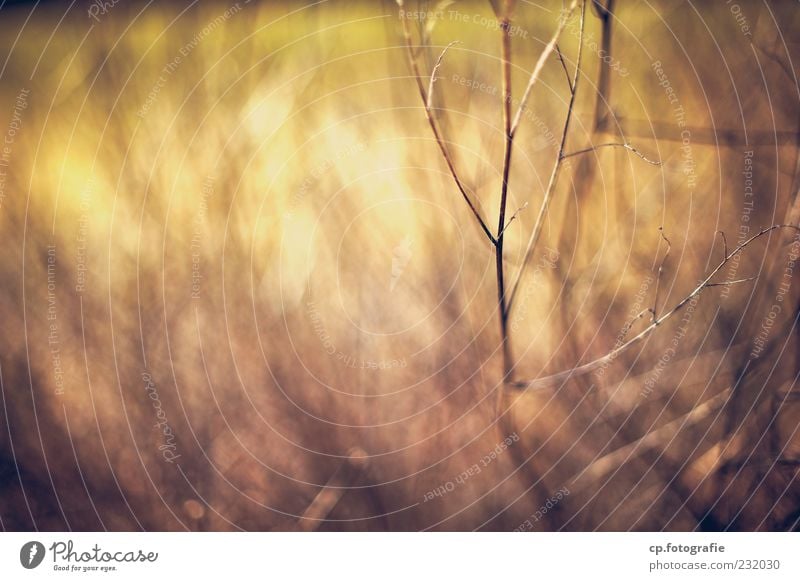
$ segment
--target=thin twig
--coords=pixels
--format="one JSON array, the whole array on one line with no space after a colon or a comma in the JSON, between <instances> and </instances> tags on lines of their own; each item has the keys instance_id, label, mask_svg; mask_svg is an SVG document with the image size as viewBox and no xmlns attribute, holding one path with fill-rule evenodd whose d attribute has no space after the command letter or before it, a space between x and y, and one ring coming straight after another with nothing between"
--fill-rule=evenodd
<instances>
[{"instance_id":1,"label":"thin twig","mask_svg":"<svg viewBox=\"0 0 800 581\"><path fill-rule=\"evenodd\" d=\"M558 44L555 44L555 51L562 65L570 91L571 93L573 90L572 83L568 69L562 53Z\"/></svg>"},{"instance_id":2,"label":"thin twig","mask_svg":"<svg viewBox=\"0 0 800 581\"><path fill-rule=\"evenodd\" d=\"M511 123L512 91L511 84L511 45L510 22L506 16L501 22L502 39L501 50L502 96L503 100L502 117L505 135L502 179L495 252L498 305L498 313L500 320L503 360L504 380L509 381L513 380L513 369L514 365L511 350L510 338L508 334L508 315L503 258L505 219L514 135ZM498 414L503 396L499 389L496 409Z\"/></svg>"},{"instance_id":3,"label":"thin twig","mask_svg":"<svg viewBox=\"0 0 800 581\"><path fill-rule=\"evenodd\" d=\"M572 13L577 5L577 0L572 0L570 5L565 14L562 14L558 27L537 61L525 90L521 99L513 122L511 126L511 134L513 135L518 127L532 89L538 78L548 58L555 49L556 44ZM571 91L574 95L575 84L573 80L571 87ZM578 60L580 60L580 52Z\"/></svg>"},{"instance_id":4,"label":"thin twig","mask_svg":"<svg viewBox=\"0 0 800 581\"><path fill-rule=\"evenodd\" d=\"M612 147L621 147L626 149L634 154L649 164L657 166L662 165L662 162L658 160L653 160L647 157L635 147L626 142L611 142L597 145L565 154L563 156L564 159L586 153L595 151L601 148Z\"/></svg>"},{"instance_id":5,"label":"thin twig","mask_svg":"<svg viewBox=\"0 0 800 581\"><path fill-rule=\"evenodd\" d=\"M622 345L626 336L635 323L642 318L647 314L652 312L652 309L648 308L643 310L637 315L624 325L620 332L620 336L617 341L617 346Z\"/></svg>"},{"instance_id":6,"label":"thin twig","mask_svg":"<svg viewBox=\"0 0 800 581\"><path fill-rule=\"evenodd\" d=\"M651 322L655 322L658 318L657 314L659 294L660 284L663 271L664 265L671 251L671 242L666 237L663 232L663 227L659 227L659 232L661 237L667 244L667 249L658 267L653 306L651 310L652 314ZM659 242L659 248L660 246L660 240Z\"/></svg>"},{"instance_id":7,"label":"thin twig","mask_svg":"<svg viewBox=\"0 0 800 581\"><path fill-rule=\"evenodd\" d=\"M433 68L431 73L427 95L426 108L430 113L434 105L433 104L434 84L437 80L436 76L438 71L441 66L444 57L448 49L460 41L456 40L449 43L440 54Z\"/></svg>"},{"instance_id":8,"label":"thin twig","mask_svg":"<svg viewBox=\"0 0 800 581\"><path fill-rule=\"evenodd\" d=\"M538 379L512 382L508 385L521 389L542 389L562 384L566 380L588 374L602 366L615 360L619 354L641 341L660 325L679 311L704 290L711 286L721 286L723 283L711 283L712 278L734 257L755 240L776 229L790 228L800 232L800 227L790 224L778 224L763 229L740 244L726 256L694 290L687 295L670 310L656 319L646 328L625 343L613 349L605 355L592 361L568 370ZM742 279L738 281L728 281L727 286L754 279Z\"/></svg>"},{"instance_id":9,"label":"thin twig","mask_svg":"<svg viewBox=\"0 0 800 581\"><path fill-rule=\"evenodd\" d=\"M499 235L502 235L511 224L517 217L520 212L524 210L528 207L528 202L525 202L522 206L517 209L510 218L505 225Z\"/></svg>"},{"instance_id":10,"label":"thin twig","mask_svg":"<svg viewBox=\"0 0 800 581\"><path fill-rule=\"evenodd\" d=\"M408 24L408 19L401 14L400 18L402 22L403 30L409 61L425 111L427 119L435 139L452 177L459 191L484 233L493 245L496 244L496 240L467 193L465 187L458 176L454 163L447 149L431 111L428 106L428 101L426 89L424 85L414 49L410 28ZM404 4L403 0L396 0L401 10Z\"/></svg>"},{"instance_id":11,"label":"thin twig","mask_svg":"<svg viewBox=\"0 0 800 581\"><path fill-rule=\"evenodd\" d=\"M707 283L706 288L710 287L723 286L728 286L741 283L748 282L755 280L759 277L754 276L750 277L729 281L726 281L714 283Z\"/></svg>"},{"instance_id":12,"label":"thin twig","mask_svg":"<svg viewBox=\"0 0 800 581\"><path fill-rule=\"evenodd\" d=\"M585 0L581 7L579 42L575 73L573 78L571 94L561 137L558 154L554 163L549 180L535 224L527 245L523 260L518 271L507 302L507 314L510 312L525 269L534 251L540 237L546 215L557 184L558 176L562 165L566 141L574 108L575 96L576 96L583 51L583 42L585 19ZM569 9L570 15L576 4L574 0ZM563 20L560 30L567 21Z\"/></svg>"}]
</instances>

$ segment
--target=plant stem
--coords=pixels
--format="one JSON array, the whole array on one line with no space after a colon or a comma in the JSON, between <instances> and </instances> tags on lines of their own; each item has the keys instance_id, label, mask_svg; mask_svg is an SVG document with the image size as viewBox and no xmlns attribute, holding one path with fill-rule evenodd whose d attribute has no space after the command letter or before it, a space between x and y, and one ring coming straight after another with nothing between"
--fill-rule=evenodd
<instances>
[{"instance_id":1,"label":"plant stem","mask_svg":"<svg viewBox=\"0 0 800 581\"><path fill-rule=\"evenodd\" d=\"M456 170L454 162L450 155L433 115L432 104L432 97L426 90L416 58L410 29L406 18L401 15L404 37L409 61L425 111L426 117L438 146L450 173L458 189L482 230L492 244L496 244L496 239L488 227L470 198ZM432 93L436 73L443 57L452 42L442 52L432 73L429 89ZM402 9L403 3L399 0L398 4Z\"/></svg>"},{"instance_id":2,"label":"plant stem","mask_svg":"<svg viewBox=\"0 0 800 581\"><path fill-rule=\"evenodd\" d=\"M513 377L513 368L514 364L511 351L510 338L508 334L508 314L506 304L505 282L504 277L503 256L505 221L508 193L508 185L510 172L513 141L513 134L511 130L511 107L512 103L511 86L511 41L509 20L506 16L501 22L502 38L502 47L501 51L502 69L503 120L505 139L501 192L497 234L495 246L498 304L503 355L503 367L504 381L511 381Z\"/></svg>"},{"instance_id":3,"label":"plant stem","mask_svg":"<svg viewBox=\"0 0 800 581\"><path fill-rule=\"evenodd\" d=\"M534 252L540 236L548 209L557 185L559 174L563 164L566 142L573 113L579 78L583 49L583 42L585 19L585 2L583 2L581 8L579 42L575 73L572 81L570 98L565 121L563 127L558 153L552 169L547 188L531 235L529 239L522 263L510 292L507 305L508 312L510 312L526 266ZM555 36L551 44L554 48L557 36ZM565 22L562 21L559 31L563 28ZM574 1L570 10L575 7Z\"/></svg>"},{"instance_id":4,"label":"plant stem","mask_svg":"<svg viewBox=\"0 0 800 581\"><path fill-rule=\"evenodd\" d=\"M739 254L754 241L777 229L793 229L800 232L800 227L792 224L779 224L764 228L740 244L723 258L719 263L694 289L667 312L653 319L649 326L624 343L616 346L605 355L589 362L552 375L532 380L516 381L510 384L513 388L534 390L557 386L570 379L590 373L604 365L612 363L623 352L644 339L653 331L683 308L693 299L701 294L704 289L717 286L729 286L755 280L751 278L747 278L716 283L712 282L713 277L735 256Z\"/></svg>"}]
</instances>

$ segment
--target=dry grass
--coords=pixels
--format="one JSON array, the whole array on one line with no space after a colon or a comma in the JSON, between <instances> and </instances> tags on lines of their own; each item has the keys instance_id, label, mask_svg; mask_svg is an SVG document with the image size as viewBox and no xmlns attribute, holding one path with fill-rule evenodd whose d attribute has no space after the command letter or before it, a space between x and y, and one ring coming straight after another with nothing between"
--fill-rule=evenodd
<instances>
[{"instance_id":1,"label":"dry grass","mask_svg":"<svg viewBox=\"0 0 800 581\"><path fill-rule=\"evenodd\" d=\"M659 281L659 314L691 294L724 255L719 230L728 233L721 281L758 277L747 284L709 289L640 341L590 373L538 390L505 390L503 423L497 424L494 405L505 375L497 314L497 253L453 182L416 93L395 5L333 2L303 9L270 3L248 4L202 37L171 73L163 70L228 5L183 8L119 4L89 31L90 19L51 2L25 24L28 6L2 8L0 54L9 55L0 86L0 131L5 130L20 89L30 89L20 131L13 141L0 216L2 427L0 431L0 516L4 529L442 529L516 529L564 485L571 491L535 529L785 529L797 526L796 283L778 295L794 239L788 231L764 234L733 262L739 229L795 221L798 94L791 64L798 51L775 33L798 28L793 3L777 3L750 13L755 47L751 49L723 4L688 20L683 10L621 6L612 19L613 53L630 74L603 71L595 50L608 23L588 8L580 91L563 74L576 70L575 19L566 27L555 55L545 61L514 138L514 164L504 166L511 115L502 116L502 34L480 23L494 19L489 3L457 3L469 21L445 17L429 32L432 48L418 55L425 82L443 48L456 39L440 66L430 111L476 213L504 235L499 260L509 278L527 261L509 316L516 378L542 378L597 359L650 325L645 316L621 336L634 314L653 306L657 270L665 253L659 226L673 245ZM540 53L553 35L561 2L541 8L518 4L512 22L528 34L511 37L510 93L522 96ZM683 109L683 129L652 62L658 60ZM482 469L431 501L424 497L477 464ZM752 150L753 198L743 197L745 152ZM681 130L690 129L691 173L685 174ZM521 437L484 466L482 460L513 432ZM568 149L557 145L569 109L573 111ZM547 187L560 148L565 157L558 185ZM553 198L536 234L536 215L548 190ZM663 166L650 165L625 147L599 147L609 143L625 143ZM772 320L763 348L754 353L765 320ZM56 257L48 296L48 246ZM54 372L54 347L63 375L63 394ZM370 461L352 463L355 448L363 449ZM325 521L296 522L303 513ZM78 285L85 256L85 290Z\"/></svg>"}]
</instances>

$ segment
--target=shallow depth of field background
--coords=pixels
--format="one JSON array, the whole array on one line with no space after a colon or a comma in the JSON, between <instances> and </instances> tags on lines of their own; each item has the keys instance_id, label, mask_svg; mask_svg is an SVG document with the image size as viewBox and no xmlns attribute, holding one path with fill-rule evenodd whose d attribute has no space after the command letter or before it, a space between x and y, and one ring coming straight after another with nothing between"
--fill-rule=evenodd
<instances>
[{"instance_id":1,"label":"shallow depth of field background","mask_svg":"<svg viewBox=\"0 0 800 581\"><path fill-rule=\"evenodd\" d=\"M795 235L781 231L752 244L718 279L759 278L738 286L712 288L637 347L596 373L532 394L502 388L493 253L455 188L430 133L409 68L396 6L393 2L243 3L122 2L89 18L90 3L16 3L0 8L0 131L7 146L0 202L0 378L0 524L4 530L291 530L514 530L756 530L796 530L800 516L800 402L796 393L798 296ZM609 352L632 314L652 306L665 233L672 245L660 282L659 311L680 301L723 256L722 229L730 248L763 226L793 220L798 165L800 16L795 2L616 2L610 22L610 65L602 64L603 24L589 7L584 64L567 151L624 139L662 166L650 165L625 150L609 148L570 159L511 318L516 376L532 378L561 371ZM427 73L444 45L454 40L435 86L440 123L459 170L492 227L496 222L502 157L499 38L488 1L423 6L441 15L425 32L434 48L421 54ZM563 69L555 58L549 60L518 133L511 178L509 212L529 203L507 232L507 273L516 274L556 152L569 94ZM514 95L518 98L559 14L562 2L518 3L513 24ZM560 41L570 72L577 52L576 18ZM297 521L322 490L323 521ZM506 389L499 422L494 413L497 389ZM345 460L357 448L368 460Z\"/></svg>"}]
</instances>

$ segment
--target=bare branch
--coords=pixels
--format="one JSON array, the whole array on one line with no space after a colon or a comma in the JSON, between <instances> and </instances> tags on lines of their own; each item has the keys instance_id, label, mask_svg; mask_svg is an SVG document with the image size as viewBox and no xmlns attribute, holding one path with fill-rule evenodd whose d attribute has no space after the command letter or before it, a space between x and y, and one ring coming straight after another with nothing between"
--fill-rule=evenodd
<instances>
[{"instance_id":1,"label":"bare branch","mask_svg":"<svg viewBox=\"0 0 800 581\"><path fill-rule=\"evenodd\" d=\"M449 48L460 42L456 40L449 43L440 54L433 68L430 78L426 103L426 109L430 112L433 107L434 84L437 80L436 76L438 71L441 66L444 57Z\"/></svg>"},{"instance_id":2,"label":"bare branch","mask_svg":"<svg viewBox=\"0 0 800 581\"><path fill-rule=\"evenodd\" d=\"M504 380L512 381L514 364L511 352L511 346L507 322L507 299L505 287L505 274L503 262L504 234L506 224L505 219L514 135L511 123L512 92L511 77L511 44L510 23L507 16L501 20L502 41L501 50L502 96L503 100L502 117L505 135L502 179L496 242L495 249L496 279L503 359ZM496 410L499 414L503 394L499 389Z\"/></svg>"},{"instance_id":3,"label":"bare branch","mask_svg":"<svg viewBox=\"0 0 800 581\"><path fill-rule=\"evenodd\" d=\"M499 234L501 237L505 231L517 217L517 215L528 207L528 202L525 202L522 206L517 209L510 218Z\"/></svg>"},{"instance_id":4,"label":"bare branch","mask_svg":"<svg viewBox=\"0 0 800 581\"><path fill-rule=\"evenodd\" d=\"M555 44L555 51L562 65L570 91L572 93L574 90L568 69L562 53L558 44Z\"/></svg>"},{"instance_id":5,"label":"bare branch","mask_svg":"<svg viewBox=\"0 0 800 581\"><path fill-rule=\"evenodd\" d=\"M573 77L572 90L559 146L559 151L553 166L549 180L535 224L527 245L523 260L520 266L507 303L507 313L510 312L525 269L534 251L539 239L550 202L554 193L564 157L564 150L573 112L579 77L583 51L583 41L585 21L585 0L581 8L579 42L575 73ZM570 15L576 4L574 0L569 9ZM566 18L562 23L561 30L566 22Z\"/></svg>"},{"instance_id":6,"label":"bare branch","mask_svg":"<svg viewBox=\"0 0 800 581\"><path fill-rule=\"evenodd\" d=\"M624 325L622 329L616 347L624 343L624 339L627 335L635 323L649 313L652 313L652 309L648 308L643 310L637 315Z\"/></svg>"},{"instance_id":7,"label":"bare branch","mask_svg":"<svg viewBox=\"0 0 800 581\"><path fill-rule=\"evenodd\" d=\"M612 147L621 147L626 149L634 154L649 164L657 166L661 166L662 162L658 160L653 160L647 157L635 147L626 142L613 142L609 143L605 143L568 153L563 155L564 159L582 154L584 153L593 152L601 148Z\"/></svg>"},{"instance_id":8,"label":"bare branch","mask_svg":"<svg viewBox=\"0 0 800 581\"><path fill-rule=\"evenodd\" d=\"M662 258L658 268L657 275L653 306L651 310L652 314L652 322L657 321L657 313L659 293L660 283L663 271L664 265L671 251L671 242L666 237L663 232L663 227L659 227L659 232L662 238L667 244L667 250Z\"/></svg>"},{"instance_id":9,"label":"bare branch","mask_svg":"<svg viewBox=\"0 0 800 581\"><path fill-rule=\"evenodd\" d=\"M569 18L577 5L577 0L572 0L571 4L561 18L558 26L553 36L544 49L536 63L528 83L521 99L513 122L511 126L511 134L513 135L518 127L532 89L542 71L545 63L555 48L557 41L564 29ZM575 85L573 81L571 91L574 95ZM583 29L583 23L580 28Z\"/></svg>"},{"instance_id":10,"label":"bare branch","mask_svg":"<svg viewBox=\"0 0 800 581\"><path fill-rule=\"evenodd\" d=\"M757 276L753 276L745 278L742 279L738 279L730 281L726 281L714 283L707 283L706 288L710 287L723 286L729 286L746 282L749 282L757 279Z\"/></svg>"},{"instance_id":11,"label":"bare branch","mask_svg":"<svg viewBox=\"0 0 800 581\"><path fill-rule=\"evenodd\" d=\"M608 363L613 362L620 354L645 338L662 323L678 312L705 289L711 286L721 286L723 283L711 283L712 279L728 262L731 258L737 255L755 240L776 229L790 228L800 232L800 227L790 224L780 224L771 226L763 229L740 244L725 257L696 288L680 301L670 310L656 319L646 328L626 342L613 349L605 355L592 361L568 370L538 379L512 382L508 385L521 389L536 390L559 385L572 378L588 374ZM747 278L736 281L729 281L729 285L741 282L746 282Z\"/></svg>"},{"instance_id":12,"label":"bare branch","mask_svg":"<svg viewBox=\"0 0 800 581\"><path fill-rule=\"evenodd\" d=\"M467 193L465 188L457 173L454 163L447 149L438 127L429 107L427 94L418 65L411 34L407 19L402 14L403 0L396 0L401 10L400 20L402 21L403 30L409 61L425 111L427 119L435 139L452 177L459 191L484 233L493 245L496 244L496 240Z\"/></svg>"}]
</instances>

